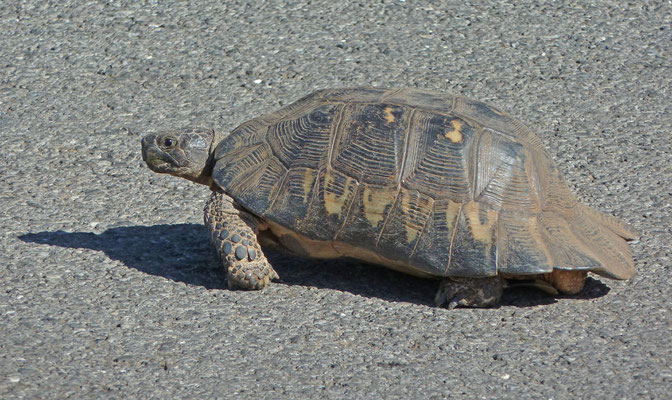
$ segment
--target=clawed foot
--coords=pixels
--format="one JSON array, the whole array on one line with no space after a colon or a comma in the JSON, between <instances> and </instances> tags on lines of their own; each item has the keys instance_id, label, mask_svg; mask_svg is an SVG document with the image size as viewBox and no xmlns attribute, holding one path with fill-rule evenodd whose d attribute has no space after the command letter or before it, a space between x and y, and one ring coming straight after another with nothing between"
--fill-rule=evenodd
<instances>
[{"instance_id":1,"label":"clawed foot","mask_svg":"<svg viewBox=\"0 0 672 400\"><path fill-rule=\"evenodd\" d=\"M279 276L266 260L260 260L250 262L238 263L228 269L228 285L230 289L238 288L248 290L257 290L262 289L274 279L279 279Z\"/></svg>"},{"instance_id":2,"label":"clawed foot","mask_svg":"<svg viewBox=\"0 0 672 400\"><path fill-rule=\"evenodd\" d=\"M437 306L441 306L446 305L447 308L452 309L459 307L488 307L498 304L503 292L503 288L502 279L498 276L493 277L479 278L447 277L441 282L439 290L435 298L435 302Z\"/></svg>"},{"instance_id":3,"label":"clawed foot","mask_svg":"<svg viewBox=\"0 0 672 400\"><path fill-rule=\"evenodd\" d=\"M259 220L235 204L233 200L221 191L214 192L205 208L205 224L209 231L211 240L223 265L227 272L229 288L237 288L251 290L263 289L270 281L279 277L266 258L262 250L257 237Z\"/></svg>"}]
</instances>

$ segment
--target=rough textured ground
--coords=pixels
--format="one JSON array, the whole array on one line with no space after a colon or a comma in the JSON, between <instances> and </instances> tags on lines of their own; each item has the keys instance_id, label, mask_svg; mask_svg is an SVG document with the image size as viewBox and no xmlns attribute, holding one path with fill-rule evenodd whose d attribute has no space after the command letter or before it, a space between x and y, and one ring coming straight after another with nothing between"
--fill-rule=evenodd
<instances>
[{"instance_id":1,"label":"rough textured ground","mask_svg":"<svg viewBox=\"0 0 672 400\"><path fill-rule=\"evenodd\" d=\"M318 1L137 2L133 1L47 2L31 1L1 3L0 7L0 398L223 398L233 396L264 398L666 398L672 390L671 299L672 188L671 101L672 7L668 1L525 2L419 2L405 1L348 2ZM208 189L148 171L140 157L140 137L145 131L194 125L229 130L250 117L284 106L317 88L355 85L413 86L448 91L484 100L517 116L538 132L582 201L626 220L642 233L633 245L639 275L625 283L594 278L581 297L553 299L529 290L509 291L499 309L447 311L430 306L437 284L358 264L296 260L273 254L272 259L283 280L262 292L229 292L199 222Z\"/></svg>"}]
</instances>

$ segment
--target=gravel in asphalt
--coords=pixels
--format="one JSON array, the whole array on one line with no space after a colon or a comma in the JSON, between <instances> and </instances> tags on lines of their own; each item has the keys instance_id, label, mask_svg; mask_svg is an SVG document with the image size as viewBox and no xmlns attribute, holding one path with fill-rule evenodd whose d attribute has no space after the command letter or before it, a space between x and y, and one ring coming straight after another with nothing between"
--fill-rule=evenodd
<instances>
[{"instance_id":1,"label":"gravel in asphalt","mask_svg":"<svg viewBox=\"0 0 672 400\"><path fill-rule=\"evenodd\" d=\"M0 4L0 393L0 398L346 398L668 398L672 388L671 322L672 120L672 7L665 1L526 2L301 1L101 2L44 2L30 0ZM628 282L592 277L581 296L553 298L528 289L509 290L498 308L447 310L431 306L438 283L356 263L297 259L274 253L269 257L282 279L261 292L229 291L201 223L207 188L149 171L140 158L140 137L149 131L192 126L230 130L247 119L279 108L319 88L362 85L406 86L445 91L486 101L522 120L540 136L581 201L629 222L642 236L631 244L639 274Z\"/></svg>"}]
</instances>

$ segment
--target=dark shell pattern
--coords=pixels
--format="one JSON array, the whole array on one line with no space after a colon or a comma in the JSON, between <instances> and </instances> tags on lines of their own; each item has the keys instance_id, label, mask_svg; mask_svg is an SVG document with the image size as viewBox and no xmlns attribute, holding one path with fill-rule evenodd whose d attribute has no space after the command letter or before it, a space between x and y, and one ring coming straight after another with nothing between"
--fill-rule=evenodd
<instances>
[{"instance_id":1,"label":"dark shell pattern","mask_svg":"<svg viewBox=\"0 0 672 400\"><path fill-rule=\"evenodd\" d=\"M461 97L415 89L391 90L375 88L320 90L280 110L245 122L222 140L216 147L214 181L246 209L311 239L341 242L373 251L434 276L490 277L499 273L521 275L546 273L555 269L590 270L612 278L630 278L635 270L626 241L632 235L620 221L578 203L537 137L520 122L487 105Z\"/></svg>"}]
</instances>

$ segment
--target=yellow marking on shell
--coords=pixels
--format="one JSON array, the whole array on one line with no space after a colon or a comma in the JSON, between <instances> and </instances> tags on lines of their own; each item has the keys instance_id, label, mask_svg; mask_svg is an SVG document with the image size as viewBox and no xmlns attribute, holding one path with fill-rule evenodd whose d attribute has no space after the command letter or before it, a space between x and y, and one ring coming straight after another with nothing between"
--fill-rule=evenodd
<instances>
[{"instance_id":1,"label":"yellow marking on shell","mask_svg":"<svg viewBox=\"0 0 672 400\"><path fill-rule=\"evenodd\" d=\"M411 220L411 216L409 212L411 210L415 207L417 207L417 204L412 204L411 201L415 198L409 193L402 190L401 194L402 210L406 210L406 221L405 226L407 243L411 243L416 240L416 239L421 232L424 226L414 226L407 223ZM419 197L414 197L417 199L419 200Z\"/></svg>"},{"instance_id":2,"label":"yellow marking on shell","mask_svg":"<svg viewBox=\"0 0 672 400\"><path fill-rule=\"evenodd\" d=\"M485 223L481 223L479 215L480 214L479 203L472 201L465 205L465 214L467 218L472 235L475 240L485 244L485 252L486 262L490 264L491 258L491 253L494 237L494 230L498 217L498 213L494 210L487 210L487 218Z\"/></svg>"},{"instance_id":3,"label":"yellow marking on shell","mask_svg":"<svg viewBox=\"0 0 672 400\"><path fill-rule=\"evenodd\" d=\"M462 127L462 123L460 120L454 119L452 121L451 119L452 130L445 133L444 136L452 142L455 143L461 142L463 139L462 132L461 134Z\"/></svg>"},{"instance_id":4,"label":"yellow marking on shell","mask_svg":"<svg viewBox=\"0 0 672 400\"><path fill-rule=\"evenodd\" d=\"M325 176L324 203L326 210L329 214L337 215L339 218L342 217L344 206L350 194L349 190L351 188L353 179L348 177L345 180L343 187L343 194L338 193L339 190L336 184L336 180L332 173L328 171Z\"/></svg>"},{"instance_id":5,"label":"yellow marking on shell","mask_svg":"<svg viewBox=\"0 0 672 400\"><path fill-rule=\"evenodd\" d=\"M325 176L324 203L326 210L329 214L334 214L340 216L342 211L344 201L341 196L333 192L334 186L334 179L331 173L327 172Z\"/></svg>"},{"instance_id":6,"label":"yellow marking on shell","mask_svg":"<svg viewBox=\"0 0 672 400\"><path fill-rule=\"evenodd\" d=\"M385 118L387 123L393 123L396 121L395 117L392 112L392 108L390 107L386 107L384 110L384 118Z\"/></svg>"},{"instance_id":7,"label":"yellow marking on shell","mask_svg":"<svg viewBox=\"0 0 672 400\"><path fill-rule=\"evenodd\" d=\"M316 178L314 170L310 169L311 168L306 168L304 172L302 187L303 189L303 201L304 203L308 202L310 198L310 194L314 186L315 180Z\"/></svg>"},{"instance_id":8,"label":"yellow marking on shell","mask_svg":"<svg viewBox=\"0 0 672 400\"><path fill-rule=\"evenodd\" d=\"M495 223L497 222L498 214L495 210L487 210L487 219L485 223L481 223L479 216L480 212L479 203L472 201L465 204L465 214L467 218L472 235L474 239L489 246L492 244L493 238L493 231Z\"/></svg>"},{"instance_id":9,"label":"yellow marking on shell","mask_svg":"<svg viewBox=\"0 0 672 400\"><path fill-rule=\"evenodd\" d=\"M381 189L365 187L363 191L363 203L364 215L374 228L384 217L385 208L393 203L395 193L390 193L390 191L384 188Z\"/></svg>"},{"instance_id":10,"label":"yellow marking on shell","mask_svg":"<svg viewBox=\"0 0 672 400\"><path fill-rule=\"evenodd\" d=\"M453 231L450 234L449 258L448 262L445 267L444 273L448 273L447 272L451 265L452 258L455 241L456 234L458 230L458 218L462 212L464 205L463 203L455 202L449 200L448 207L446 211L446 218L447 226Z\"/></svg>"},{"instance_id":11,"label":"yellow marking on shell","mask_svg":"<svg viewBox=\"0 0 672 400\"><path fill-rule=\"evenodd\" d=\"M446 211L446 221L447 225L451 230L454 229L456 220L461 207L463 203L455 202L449 199L448 207Z\"/></svg>"}]
</instances>

